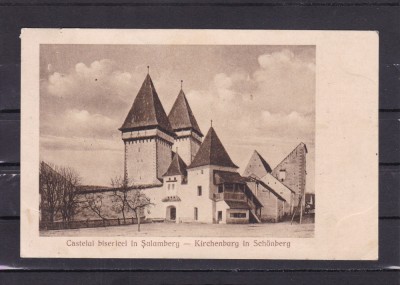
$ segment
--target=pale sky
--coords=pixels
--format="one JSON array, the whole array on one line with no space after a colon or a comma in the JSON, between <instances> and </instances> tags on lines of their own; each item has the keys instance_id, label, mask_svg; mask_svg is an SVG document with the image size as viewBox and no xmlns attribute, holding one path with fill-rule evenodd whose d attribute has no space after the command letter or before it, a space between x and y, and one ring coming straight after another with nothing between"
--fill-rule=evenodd
<instances>
[{"instance_id":1,"label":"pale sky","mask_svg":"<svg viewBox=\"0 0 400 285\"><path fill-rule=\"evenodd\" d=\"M122 124L147 73L147 64L155 87L166 112L168 114L180 90L180 80L183 80L183 88L204 136L208 130L212 118L214 128L235 164L243 171L255 148L273 168L301 142L305 143L309 151L307 158L307 192L314 192L315 104L315 46L186 46L110 45L41 45L40 62L40 158L54 164L74 167L81 175L83 184L109 186L111 177L123 174L123 144L119 128Z\"/></svg>"}]
</instances>

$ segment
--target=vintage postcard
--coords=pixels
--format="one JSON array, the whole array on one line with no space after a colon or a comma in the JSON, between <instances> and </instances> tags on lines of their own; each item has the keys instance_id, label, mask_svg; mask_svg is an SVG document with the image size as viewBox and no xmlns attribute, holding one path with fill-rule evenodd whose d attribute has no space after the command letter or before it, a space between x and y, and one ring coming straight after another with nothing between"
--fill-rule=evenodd
<instances>
[{"instance_id":1,"label":"vintage postcard","mask_svg":"<svg viewBox=\"0 0 400 285\"><path fill-rule=\"evenodd\" d=\"M183 30L23 29L21 33L22 47L21 154L21 257L104 258L163 258L377 260L378 256L378 36L377 32L334 31Z\"/></svg>"}]
</instances>

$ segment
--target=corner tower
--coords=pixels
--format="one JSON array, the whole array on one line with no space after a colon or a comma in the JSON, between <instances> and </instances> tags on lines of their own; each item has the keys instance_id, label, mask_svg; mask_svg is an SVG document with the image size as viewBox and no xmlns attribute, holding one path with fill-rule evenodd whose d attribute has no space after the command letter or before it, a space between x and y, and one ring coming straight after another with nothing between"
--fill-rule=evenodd
<instances>
[{"instance_id":1,"label":"corner tower","mask_svg":"<svg viewBox=\"0 0 400 285\"><path fill-rule=\"evenodd\" d=\"M191 109L184 93L182 89L181 89L175 102L168 116L169 121L176 135L173 148L174 150L179 149L179 153L184 162L188 165L192 162L200 147L202 140L203 135L199 127Z\"/></svg>"},{"instance_id":2,"label":"corner tower","mask_svg":"<svg viewBox=\"0 0 400 285\"><path fill-rule=\"evenodd\" d=\"M200 149L191 163L188 168L193 168L205 166L214 166L227 168L230 170L235 171L239 168L232 161L230 157L216 133L213 127L210 128L206 136L204 141L201 145Z\"/></svg>"},{"instance_id":3,"label":"corner tower","mask_svg":"<svg viewBox=\"0 0 400 285\"><path fill-rule=\"evenodd\" d=\"M123 124L119 130L122 132L122 139L125 145L125 153L124 162L125 178L129 178L133 184L140 185L160 184L163 175L167 170L172 160L172 147L175 135L154 86L149 73L145 79Z\"/></svg>"}]
</instances>

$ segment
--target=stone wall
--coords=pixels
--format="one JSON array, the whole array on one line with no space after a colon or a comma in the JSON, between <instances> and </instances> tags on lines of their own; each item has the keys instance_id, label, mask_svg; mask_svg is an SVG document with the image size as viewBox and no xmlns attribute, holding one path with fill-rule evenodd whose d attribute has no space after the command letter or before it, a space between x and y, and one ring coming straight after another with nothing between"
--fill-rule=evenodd
<instances>
[{"instance_id":1,"label":"stone wall","mask_svg":"<svg viewBox=\"0 0 400 285\"><path fill-rule=\"evenodd\" d=\"M162 179L162 177L166 172L171 163L172 159L172 148L171 150L172 145L171 143L159 138L156 139L157 160L157 166L156 164L157 172L157 177L158 179Z\"/></svg>"},{"instance_id":2,"label":"stone wall","mask_svg":"<svg viewBox=\"0 0 400 285\"><path fill-rule=\"evenodd\" d=\"M156 142L154 138L150 138L148 139L141 139L130 141L125 142L126 175L131 182L135 184L153 184L157 182L157 174L156 167L157 169L156 150Z\"/></svg>"},{"instance_id":3,"label":"stone wall","mask_svg":"<svg viewBox=\"0 0 400 285\"><path fill-rule=\"evenodd\" d=\"M257 197L263 206L261 209L261 221L266 222L277 222L281 220L283 215L283 209L279 211L279 207L283 207L283 204L277 202L280 201L275 194L262 186L258 184L258 185L254 182L248 182L247 184L252 191Z\"/></svg>"},{"instance_id":4,"label":"stone wall","mask_svg":"<svg viewBox=\"0 0 400 285\"><path fill-rule=\"evenodd\" d=\"M190 131L180 131L182 132L177 132L178 137L175 139L174 144L172 148L173 151L178 151L179 156L181 157L184 162L188 165L192 162L200 147L200 137L198 136L195 137L195 134Z\"/></svg>"},{"instance_id":5,"label":"stone wall","mask_svg":"<svg viewBox=\"0 0 400 285\"><path fill-rule=\"evenodd\" d=\"M297 207L299 198L305 193L306 181L306 159L307 149L305 144L301 143L279 164L272 170L272 175L285 185L295 191L296 193L294 200L294 206ZM304 204L304 198L303 200L303 206Z\"/></svg>"}]
</instances>

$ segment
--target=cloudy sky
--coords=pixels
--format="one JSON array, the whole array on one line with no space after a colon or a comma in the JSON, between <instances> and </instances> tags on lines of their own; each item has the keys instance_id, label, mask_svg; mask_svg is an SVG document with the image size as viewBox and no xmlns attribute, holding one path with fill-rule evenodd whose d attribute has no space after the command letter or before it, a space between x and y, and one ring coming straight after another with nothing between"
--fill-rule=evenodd
<instances>
[{"instance_id":1,"label":"cloudy sky","mask_svg":"<svg viewBox=\"0 0 400 285\"><path fill-rule=\"evenodd\" d=\"M315 83L315 46L179 46L117 45L41 45L40 62L40 155L42 159L58 165L68 165L80 172L84 184L109 185L111 176L123 174L123 143L118 129L122 124L147 73L147 66L167 115L180 90L180 80L183 80L183 87L193 111L203 133L207 134L211 118L216 131L234 162L243 170L254 149L258 150L272 167L276 166L285 156L301 142L306 143L309 153L307 159L308 191L313 191L314 177Z\"/></svg>"}]
</instances>

